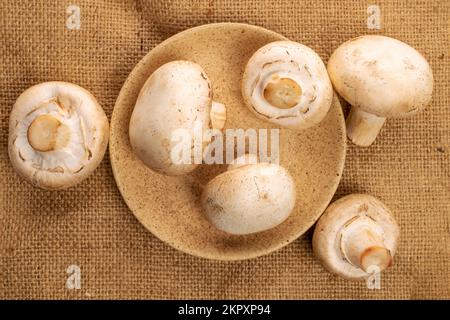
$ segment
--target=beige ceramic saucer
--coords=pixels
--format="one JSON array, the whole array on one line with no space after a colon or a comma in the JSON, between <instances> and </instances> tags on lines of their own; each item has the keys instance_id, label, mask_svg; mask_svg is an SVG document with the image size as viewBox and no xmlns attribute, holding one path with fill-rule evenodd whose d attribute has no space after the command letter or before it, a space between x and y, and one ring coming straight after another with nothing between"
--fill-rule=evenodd
<instances>
[{"instance_id":1,"label":"beige ceramic saucer","mask_svg":"<svg viewBox=\"0 0 450 320\"><path fill-rule=\"evenodd\" d=\"M259 27L242 24L222 23L201 26L179 33L157 46L139 62L127 79L116 102L111 123L110 154L113 171L119 190L130 209L141 223L158 238L184 252L202 257L223 260L247 259L269 253L286 245L307 231L315 222L326 208L337 188L343 170L345 155L345 127L344 118L338 100L334 98L334 104L324 121L317 126L303 131L280 129L280 163L290 171L296 182L297 190L297 205L290 217L278 227L261 233L244 236L230 235L215 229L204 217L199 201L202 187L213 177L226 169L223 165L202 165L189 175L177 177L164 176L149 169L132 153L128 136L128 125L133 108L141 87L153 71L166 62L178 59L191 60L202 66L213 83L214 99L227 105L227 119L226 128L275 128L275 126L254 117L244 105L240 94L240 80L247 60L258 48L271 41L284 40L283 36Z\"/></svg>"}]
</instances>

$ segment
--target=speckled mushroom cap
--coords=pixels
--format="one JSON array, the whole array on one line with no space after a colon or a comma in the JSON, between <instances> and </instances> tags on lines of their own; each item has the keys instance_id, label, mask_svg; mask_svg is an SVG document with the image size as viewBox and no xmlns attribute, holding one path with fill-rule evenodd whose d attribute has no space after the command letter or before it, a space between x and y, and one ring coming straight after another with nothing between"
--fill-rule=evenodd
<instances>
[{"instance_id":1,"label":"speckled mushroom cap","mask_svg":"<svg viewBox=\"0 0 450 320\"><path fill-rule=\"evenodd\" d=\"M329 75L334 87L339 94L354 107L380 117L400 117L412 115L422 109L430 102L433 89L433 76L430 66L424 57L416 50L403 42L389 37L377 35L366 35L349 40L338 47L330 57L327 67Z\"/></svg>"},{"instance_id":2,"label":"speckled mushroom cap","mask_svg":"<svg viewBox=\"0 0 450 320\"><path fill-rule=\"evenodd\" d=\"M399 235L399 228L390 211L382 202L373 196L362 194L353 194L344 197L331 204L316 224L313 236L313 250L316 256L328 271L350 280L356 280L363 279L369 276L368 270L375 270L370 266L378 266L380 271L390 266L397 247L397 243Z\"/></svg>"},{"instance_id":3,"label":"speckled mushroom cap","mask_svg":"<svg viewBox=\"0 0 450 320\"><path fill-rule=\"evenodd\" d=\"M201 66L191 61L176 60L164 64L151 74L141 89L131 116L129 127L129 135L133 152L150 168L158 172L168 175L181 175L193 171L202 160L201 152L194 160L195 154L187 159L177 158L176 154L177 144L183 147L184 141L189 151L194 145L195 132L199 130L201 134L212 126L223 127L225 120L225 107L221 104L212 101L213 95L210 81Z\"/></svg>"},{"instance_id":4,"label":"speckled mushroom cap","mask_svg":"<svg viewBox=\"0 0 450 320\"><path fill-rule=\"evenodd\" d=\"M280 165L267 163L255 163L256 155L244 155L229 165L227 171L213 178L205 187L202 194L201 201L207 217L212 224L219 229L232 234L244 235L263 231L274 227L285 221L295 206L296 189L294 180L288 171Z\"/></svg>"},{"instance_id":5,"label":"speckled mushroom cap","mask_svg":"<svg viewBox=\"0 0 450 320\"><path fill-rule=\"evenodd\" d=\"M106 115L94 97L86 90L74 84L63 82L46 82L31 87L23 92L18 98L10 114L8 147L10 160L15 170L23 177L34 185L47 189L59 189L73 186L89 176L99 164L103 158L108 143L109 133L109 125Z\"/></svg>"},{"instance_id":6,"label":"speckled mushroom cap","mask_svg":"<svg viewBox=\"0 0 450 320\"><path fill-rule=\"evenodd\" d=\"M333 94L332 86L322 59L310 48L294 41L275 41L264 46L255 52L246 65L242 81L242 94L245 104L254 114L260 118L276 124L294 129L305 129L319 123L326 115L331 105Z\"/></svg>"}]
</instances>

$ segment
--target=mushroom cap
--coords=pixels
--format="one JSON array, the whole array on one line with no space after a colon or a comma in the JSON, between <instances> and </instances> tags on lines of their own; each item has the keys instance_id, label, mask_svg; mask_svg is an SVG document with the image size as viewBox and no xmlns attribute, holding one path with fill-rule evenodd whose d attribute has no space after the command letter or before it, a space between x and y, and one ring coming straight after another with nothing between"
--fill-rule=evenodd
<instances>
[{"instance_id":1,"label":"mushroom cap","mask_svg":"<svg viewBox=\"0 0 450 320\"><path fill-rule=\"evenodd\" d=\"M64 82L46 82L31 87L24 91L17 99L10 114L8 148L10 160L15 170L23 177L34 185L47 189L60 189L72 186L87 178L96 168L103 158L108 143L109 133L109 124L105 113L92 94L85 89L75 84ZM53 133L58 139L52 143L47 137Z\"/></svg>"},{"instance_id":2,"label":"mushroom cap","mask_svg":"<svg viewBox=\"0 0 450 320\"><path fill-rule=\"evenodd\" d=\"M295 129L304 129L319 123L325 116L330 108L333 95L333 89L324 64L319 55L307 46L291 41L274 41L257 50L249 60L245 69L242 81L242 94L245 104L254 114L260 118L279 125ZM286 106L278 107L270 103L269 99L279 104L274 87L281 84L290 91L290 99L284 100Z\"/></svg>"},{"instance_id":3,"label":"mushroom cap","mask_svg":"<svg viewBox=\"0 0 450 320\"><path fill-rule=\"evenodd\" d=\"M366 35L349 40L337 48L331 56L327 66L329 75L335 89L340 95L354 107L381 117L402 117L415 114L426 106L431 100L433 88L433 76L431 68L425 58L416 50L403 42L389 37L377 35Z\"/></svg>"},{"instance_id":4,"label":"mushroom cap","mask_svg":"<svg viewBox=\"0 0 450 320\"><path fill-rule=\"evenodd\" d=\"M231 165L229 170L213 178L206 186L202 194L201 201L209 221L216 227L221 230L232 234L241 235L259 232L275 227L284 221L294 208L296 196L294 181L287 170L275 164L260 163L256 164Z\"/></svg>"},{"instance_id":5,"label":"mushroom cap","mask_svg":"<svg viewBox=\"0 0 450 320\"><path fill-rule=\"evenodd\" d=\"M195 169L197 165L193 160L188 163L173 163L171 153L174 146L177 142L173 140L178 129L185 130L191 137L187 141L194 145L194 130L199 123L202 132L210 127L210 113L212 102L212 93L210 81L203 70L198 64L188 61L172 61L161 66L148 78L140 92L130 120L129 131L130 142L134 152L146 165L155 171L169 175L179 175L187 173Z\"/></svg>"},{"instance_id":6,"label":"mushroom cap","mask_svg":"<svg viewBox=\"0 0 450 320\"><path fill-rule=\"evenodd\" d=\"M368 224L372 226L376 225L374 232L380 236L383 240L385 248L389 250L391 256L394 256L397 247L397 243L399 235L399 228L390 211L381 201L372 196L364 194L354 194L343 197L331 204L326 210L317 223L314 232L312 242L314 254L329 271L350 280L357 280L367 278L370 274L358 267L348 262L343 253L340 244L343 237L343 230L359 219L362 225Z\"/></svg>"}]
</instances>

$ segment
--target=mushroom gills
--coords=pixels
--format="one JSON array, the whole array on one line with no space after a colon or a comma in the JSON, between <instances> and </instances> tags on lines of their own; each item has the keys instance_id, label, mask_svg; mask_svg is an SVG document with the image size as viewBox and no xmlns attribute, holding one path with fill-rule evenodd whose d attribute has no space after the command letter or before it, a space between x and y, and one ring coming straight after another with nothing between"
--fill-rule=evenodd
<instances>
[{"instance_id":1,"label":"mushroom gills","mask_svg":"<svg viewBox=\"0 0 450 320\"><path fill-rule=\"evenodd\" d=\"M43 103L37 108L26 116L18 125L18 133L14 143L17 148L20 158L25 162L31 162L31 166L39 170L43 170L62 173L66 171L74 173L78 172L84 165L87 160L89 153L85 145L85 136L83 120L77 112L72 108L64 108L60 103L59 99L53 98Z\"/></svg>"},{"instance_id":2,"label":"mushroom gills","mask_svg":"<svg viewBox=\"0 0 450 320\"><path fill-rule=\"evenodd\" d=\"M293 61L277 61L265 64L260 72L259 76L255 81L252 97L253 106L257 112L270 118L289 117L296 117L303 113L308 112L310 107L310 101L313 101L317 95L317 86L312 83L312 76L307 68L300 68L298 64ZM274 113L275 109L279 111Z\"/></svg>"},{"instance_id":3,"label":"mushroom gills","mask_svg":"<svg viewBox=\"0 0 450 320\"><path fill-rule=\"evenodd\" d=\"M333 98L333 89L325 66L319 55L310 48L297 42L289 41L275 41L267 44L258 49L250 58L244 70L241 85L242 96L245 104L258 118L287 128L299 130L306 129L317 124L323 120L331 106Z\"/></svg>"}]
</instances>

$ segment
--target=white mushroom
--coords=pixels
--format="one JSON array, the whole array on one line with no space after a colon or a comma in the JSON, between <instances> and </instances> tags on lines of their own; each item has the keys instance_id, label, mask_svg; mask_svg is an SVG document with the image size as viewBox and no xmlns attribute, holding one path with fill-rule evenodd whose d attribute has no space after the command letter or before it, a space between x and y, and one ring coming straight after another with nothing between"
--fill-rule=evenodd
<instances>
[{"instance_id":1,"label":"white mushroom","mask_svg":"<svg viewBox=\"0 0 450 320\"><path fill-rule=\"evenodd\" d=\"M329 271L350 280L355 280L367 278L371 274L383 271L392 264L392 260L396 250L399 233L399 228L390 211L377 199L369 195L353 194L339 199L329 206L316 225L313 237L313 249L316 256Z\"/></svg>"},{"instance_id":2,"label":"white mushroom","mask_svg":"<svg viewBox=\"0 0 450 320\"><path fill-rule=\"evenodd\" d=\"M241 162L242 158L229 165L228 170L212 179L205 187L201 199L202 205L208 219L216 228L232 234L241 235L259 232L272 228L280 224L289 216L295 205L296 194L294 182L288 171L276 164L262 163L253 164L256 160L255 156L245 156L245 162Z\"/></svg>"},{"instance_id":3,"label":"white mushroom","mask_svg":"<svg viewBox=\"0 0 450 320\"><path fill-rule=\"evenodd\" d=\"M411 116L422 109L431 101L433 86L433 77L431 68L425 58L412 47L396 39L377 35L366 35L347 41L335 50L328 63L328 71L334 87L340 95L353 106L347 119L347 136L358 146L368 146L372 144L381 130L386 118Z\"/></svg>"},{"instance_id":4,"label":"white mushroom","mask_svg":"<svg viewBox=\"0 0 450 320\"><path fill-rule=\"evenodd\" d=\"M277 41L268 44L256 51L247 63L242 80L242 96L247 107L258 117L279 125L295 129L305 129L318 123L325 117L332 103L333 90L324 64L319 55L310 48L301 44L291 41Z\"/></svg>"},{"instance_id":5,"label":"white mushroom","mask_svg":"<svg viewBox=\"0 0 450 320\"><path fill-rule=\"evenodd\" d=\"M149 167L155 171L169 175L179 175L189 173L199 165L191 158L186 162L173 162L174 134L183 128L188 135L187 140L190 146L194 146L196 124L201 134L211 128L222 129L225 123L226 115L225 106L212 100L212 91L210 82L203 69L197 64L187 61L172 61L161 66L148 78L140 92L130 120L129 133L131 145L136 155ZM209 141L201 141L206 145Z\"/></svg>"},{"instance_id":6,"label":"white mushroom","mask_svg":"<svg viewBox=\"0 0 450 320\"><path fill-rule=\"evenodd\" d=\"M8 147L10 159L15 170L28 181L37 186L47 189L58 189L70 187L83 180L93 172L102 160L107 146L109 135L109 125L106 115L94 97L86 90L74 84L63 82L46 82L34 86L26 90L19 96L11 111L9 123L9 138Z\"/></svg>"}]
</instances>

